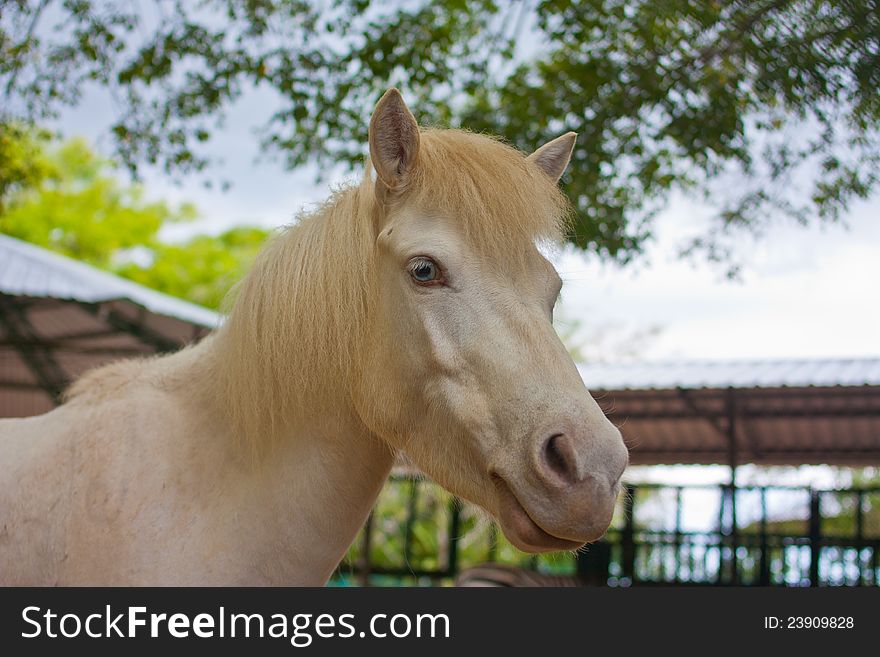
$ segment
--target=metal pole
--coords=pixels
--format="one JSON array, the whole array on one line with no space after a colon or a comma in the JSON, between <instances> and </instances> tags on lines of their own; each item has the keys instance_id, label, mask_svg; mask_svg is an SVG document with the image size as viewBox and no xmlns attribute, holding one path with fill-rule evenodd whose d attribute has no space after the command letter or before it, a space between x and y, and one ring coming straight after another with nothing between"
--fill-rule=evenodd
<instances>
[{"instance_id":1,"label":"metal pole","mask_svg":"<svg viewBox=\"0 0 880 657\"><path fill-rule=\"evenodd\" d=\"M407 511L404 529L404 543L403 547L404 557L404 563L409 565L410 560L413 526L416 517L419 488L419 480L413 477L410 481L410 492L407 507Z\"/></svg>"},{"instance_id":2,"label":"metal pole","mask_svg":"<svg viewBox=\"0 0 880 657\"><path fill-rule=\"evenodd\" d=\"M636 491L635 487L627 483L624 488L624 508L625 520L621 538L622 558L622 565L623 576L629 578L630 582L634 583L636 578L635 569L634 515L634 499Z\"/></svg>"},{"instance_id":3,"label":"metal pole","mask_svg":"<svg viewBox=\"0 0 880 657\"><path fill-rule=\"evenodd\" d=\"M676 493L676 506L675 529L675 535L674 544L675 554L673 562L674 568L674 574L673 579L677 584L680 580L681 566L682 540L681 520L682 514L682 488L677 486Z\"/></svg>"},{"instance_id":4,"label":"metal pole","mask_svg":"<svg viewBox=\"0 0 880 657\"><path fill-rule=\"evenodd\" d=\"M770 586L769 561L767 535L767 516L766 493L766 487L761 487L760 492L761 511L760 528L760 548L761 552L760 563L760 572L759 581L761 586Z\"/></svg>"},{"instance_id":5,"label":"metal pole","mask_svg":"<svg viewBox=\"0 0 880 657\"><path fill-rule=\"evenodd\" d=\"M811 588L819 586L819 562L821 551L821 532L820 495L818 491L810 490L810 497L809 536L810 548L810 560L809 579Z\"/></svg>"},{"instance_id":6,"label":"metal pole","mask_svg":"<svg viewBox=\"0 0 880 657\"><path fill-rule=\"evenodd\" d=\"M453 497L451 501L449 533L449 551L447 557L447 570L451 578L457 576L458 562L458 551L460 539L460 520L461 502L457 499Z\"/></svg>"},{"instance_id":7,"label":"metal pole","mask_svg":"<svg viewBox=\"0 0 880 657\"><path fill-rule=\"evenodd\" d=\"M370 586L371 555L372 533L374 515L373 510L371 511L365 523L361 544L360 567L359 566L360 582L361 586L366 587Z\"/></svg>"},{"instance_id":8,"label":"metal pole","mask_svg":"<svg viewBox=\"0 0 880 657\"><path fill-rule=\"evenodd\" d=\"M857 506L856 519L857 558L858 566L858 586L864 585L863 561L862 556L864 545L864 519L863 515L864 499L864 490L859 489L857 493L857 498L856 502Z\"/></svg>"},{"instance_id":9,"label":"metal pole","mask_svg":"<svg viewBox=\"0 0 880 657\"><path fill-rule=\"evenodd\" d=\"M738 462L738 456L736 436L736 416L737 410L734 396L735 392L733 388L728 388L727 397L727 409L728 421L727 432L729 452L730 480L730 503L731 515L730 538L731 560L731 584L737 584L739 580L739 574L737 552L739 542L736 507L737 488L736 477Z\"/></svg>"}]
</instances>

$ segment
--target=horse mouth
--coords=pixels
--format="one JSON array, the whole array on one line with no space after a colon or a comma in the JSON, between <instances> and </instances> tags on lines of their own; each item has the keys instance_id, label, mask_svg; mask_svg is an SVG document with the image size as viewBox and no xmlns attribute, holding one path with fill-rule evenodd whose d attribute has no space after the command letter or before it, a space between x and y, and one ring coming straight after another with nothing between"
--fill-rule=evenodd
<instances>
[{"instance_id":1,"label":"horse mouth","mask_svg":"<svg viewBox=\"0 0 880 657\"><path fill-rule=\"evenodd\" d=\"M503 532L509 541L520 550L531 553L575 550L583 546L587 542L573 540L556 536L543 529L532 517L519 500L505 480L499 475L493 474L492 479L497 491L498 505L498 515Z\"/></svg>"}]
</instances>

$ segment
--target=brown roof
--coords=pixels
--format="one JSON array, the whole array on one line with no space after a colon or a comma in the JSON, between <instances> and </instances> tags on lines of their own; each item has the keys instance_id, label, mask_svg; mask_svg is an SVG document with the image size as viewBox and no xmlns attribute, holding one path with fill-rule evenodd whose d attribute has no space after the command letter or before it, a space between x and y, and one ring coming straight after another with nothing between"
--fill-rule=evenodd
<instances>
[{"instance_id":1,"label":"brown roof","mask_svg":"<svg viewBox=\"0 0 880 657\"><path fill-rule=\"evenodd\" d=\"M133 283L81 263L4 235L0 235L0 417L23 417L42 413L52 409L66 384L87 370L120 358L172 351L201 336L219 322L219 316L208 310Z\"/></svg>"},{"instance_id":2,"label":"brown roof","mask_svg":"<svg viewBox=\"0 0 880 657\"><path fill-rule=\"evenodd\" d=\"M859 466L880 464L880 386L860 388L786 388L735 390L708 389L697 392L669 391L652 391L642 394L631 391L607 391L600 405L611 409L608 414L620 427L631 450L632 464L684 463L699 464L829 464ZM732 413L726 409L730 400L734 404Z\"/></svg>"}]
</instances>

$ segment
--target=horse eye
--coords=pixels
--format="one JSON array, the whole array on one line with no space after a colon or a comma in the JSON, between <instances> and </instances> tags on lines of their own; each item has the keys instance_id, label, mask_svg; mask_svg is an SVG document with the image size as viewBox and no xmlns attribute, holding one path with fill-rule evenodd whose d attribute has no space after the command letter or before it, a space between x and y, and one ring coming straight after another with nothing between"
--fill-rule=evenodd
<instances>
[{"instance_id":1,"label":"horse eye","mask_svg":"<svg viewBox=\"0 0 880 657\"><path fill-rule=\"evenodd\" d=\"M410 260L409 270L410 274L415 281L420 284L427 284L440 282L441 278L440 268L433 260L423 257Z\"/></svg>"}]
</instances>

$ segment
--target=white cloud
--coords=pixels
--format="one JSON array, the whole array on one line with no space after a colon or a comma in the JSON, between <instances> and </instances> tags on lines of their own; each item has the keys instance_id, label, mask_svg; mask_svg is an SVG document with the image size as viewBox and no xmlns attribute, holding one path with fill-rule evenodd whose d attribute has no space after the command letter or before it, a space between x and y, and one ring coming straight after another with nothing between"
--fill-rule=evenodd
<instances>
[{"instance_id":1,"label":"white cloud","mask_svg":"<svg viewBox=\"0 0 880 657\"><path fill-rule=\"evenodd\" d=\"M658 242L647 250L648 263L631 269L600 263L568 249L557 262L566 284L562 300L564 316L584 318L586 328L610 322L632 330L657 325L662 330L643 355L649 359L768 358L876 355L880 349L880 199L858 205L848 216L849 230L841 226L810 227L777 226L759 241L741 238L740 251L747 258L742 282L724 280L714 265L678 261L673 255L682 236L688 234L678 218L687 213L688 203L677 198L657 221Z\"/></svg>"}]
</instances>

